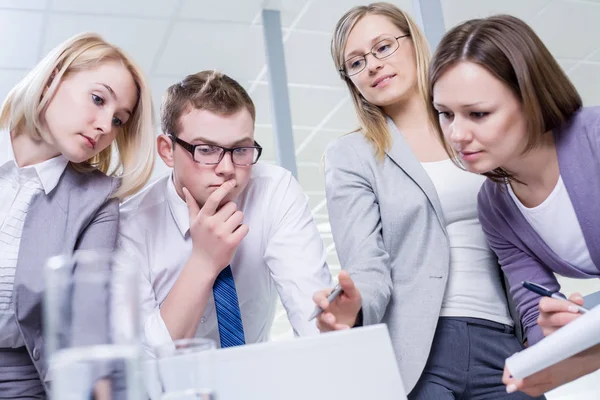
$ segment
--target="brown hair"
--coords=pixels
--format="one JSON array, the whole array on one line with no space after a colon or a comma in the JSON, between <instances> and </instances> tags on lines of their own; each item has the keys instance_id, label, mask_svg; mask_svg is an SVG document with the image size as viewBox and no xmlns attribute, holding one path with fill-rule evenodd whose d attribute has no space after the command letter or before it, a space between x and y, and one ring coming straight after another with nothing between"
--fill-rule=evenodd
<instances>
[{"instance_id":1,"label":"brown hair","mask_svg":"<svg viewBox=\"0 0 600 400\"><path fill-rule=\"evenodd\" d=\"M161 105L161 128L163 133L177 135L180 128L179 123L181 116L192 108L205 110L224 115L230 115L245 108L249 111L253 120L255 120L255 107L250 97L246 91L238 82L226 75L217 71L209 70L186 76L182 81L169 87L163 97Z\"/></svg>"},{"instance_id":2,"label":"brown hair","mask_svg":"<svg viewBox=\"0 0 600 400\"><path fill-rule=\"evenodd\" d=\"M364 17L368 15L380 15L386 17L403 32L410 35L406 40L411 39L414 45L417 68L417 82L419 93L425 103L427 99L427 74L430 57L429 47L425 37L414 21L403 11L394 5L386 2L378 2L363 6L358 6L351 9L339 20L335 28L331 43L331 53L334 63L350 92L360 125L360 130L373 145L378 158L382 159L385 153L391 145L391 136L389 132L385 114L382 109L366 100L343 71L344 63L344 52L349 34L357 23Z\"/></svg>"},{"instance_id":3,"label":"brown hair","mask_svg":"<svg viewBox=\"0 0 600 400\"><path fill-rule=\"evenodd\" d=\"M543 134L560 126L571 118L574 113L582 107L582 100L574 86L538 36L526 23L515 17L507 15L497 15L482 19L475 19L467 21L450 30L442 39L432 59L429 74L429 99L428 104L430 118L449 156L458 163L454 150L444 139L437 112L433 106L433 88L438 79L451 67L462 61L468 61L482 66L511 89L521 102L528 126L529 138L525 152L535 148L539 143ZM503 182L509 179L514 179L510 173L501 167L483 174L495 182Z\"/></svg>"}]
</instances>

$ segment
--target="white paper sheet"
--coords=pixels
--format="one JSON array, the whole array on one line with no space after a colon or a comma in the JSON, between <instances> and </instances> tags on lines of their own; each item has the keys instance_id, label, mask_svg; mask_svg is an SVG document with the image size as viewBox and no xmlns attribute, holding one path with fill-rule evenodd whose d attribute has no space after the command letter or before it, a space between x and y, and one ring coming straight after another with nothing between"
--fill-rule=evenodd
<instances>
[{"instance_id":1,"label":"white paper sheet","mask_svg":"<svg viewBox=\"0 0 600 400\"><path fill-rule=\"evenodd\" d=\"M522 379L570 357L600 343L600 305L596 307L547 337L533 346L513 355L506 360L506 364L511 374L518 379Z\"/></svg>"}]
</instances>

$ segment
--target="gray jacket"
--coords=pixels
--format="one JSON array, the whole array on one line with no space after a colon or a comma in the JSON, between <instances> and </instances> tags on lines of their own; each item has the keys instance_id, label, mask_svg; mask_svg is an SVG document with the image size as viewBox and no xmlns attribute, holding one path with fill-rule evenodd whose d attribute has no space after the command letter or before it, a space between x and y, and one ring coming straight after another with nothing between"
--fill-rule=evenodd
<instances>
[{"instance_id":1,"label":"gray jacket","mask_svg":"<svg viewBox=\"0 0 600 400\"><path fill-rule=\"evenodd\" d=\"M359 131L339 138L328 147L325 165L327 203L332 233L342 268L348 271L362 294L363 324L387 323L407 394L413 389L425 367L438 321L449 272L450 249L440 202L432 182L394 124L388 119L393 144L382 161L376 159L372 145Z\"/></svg>"},{"instance_id":2,"label":"gray jacket","mask_svg":"<svg viewBox=\"0 0 600 400\"><path fill-rule=\"evenodd\" d=\"M43 314L44 278L43 269L46 261L49 257L60 254L69 254L78 249L102 249L115 250L117 236L119 216L117 199L109 199L119 183L116 179L108 177L99 171L88 173L80 173L68 164L55 189L47 195L42 192L33 198L28 210L22 233L14 286L17 321L28 351L43 382L47 369L43 333ZM85 293L85 296L73 302L80 307L97 307L105 302L104 293Z\"/></svg>"}]
</instances>

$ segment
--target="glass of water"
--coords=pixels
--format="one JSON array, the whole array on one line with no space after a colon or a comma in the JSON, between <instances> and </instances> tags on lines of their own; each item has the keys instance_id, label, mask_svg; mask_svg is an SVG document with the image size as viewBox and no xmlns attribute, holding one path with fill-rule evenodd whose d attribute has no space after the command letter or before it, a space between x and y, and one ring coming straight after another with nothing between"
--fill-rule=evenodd
<instances>
[{"instance_id":1,"label":"glass of water","mask_svg":"<svg viewBox=\"0 0 600 400\"><path fill-rule=\"evenodd\" d=\"M122 255L81 249L73 254L53 257L48 260L45 267L44 329L45 347L52 398L61 400L98 399L112 399L135 400L144 398L141 382L140 363L141 358L138 283L137 269Z\"/></svg>"},{"instance_id":2,"label":"glass of water","mask_svg":"<svg viewBox=\"0 0 600 400\"><path fill-rule=\"evenodd\" d=\"M189 389L187 390L168 392L161 396L160 400L217 400L214 392L208 389L204 390L200 389Z\"/></svg>"},{"instance_id":3,"label":"glass of water","mask_svg":"<svg viewBox=\"0 0 600 400\"><path fill-rule=\"evenodd\" d=\"M156 349L156 365L158 376L162 390L161 400L174 399L214 400L215 393L210 389L211 379L210 373L211 357L216 348L216 344L213 340L204 338L195 338L191 339L180 339Z\"/></svg>"}]
</instances>

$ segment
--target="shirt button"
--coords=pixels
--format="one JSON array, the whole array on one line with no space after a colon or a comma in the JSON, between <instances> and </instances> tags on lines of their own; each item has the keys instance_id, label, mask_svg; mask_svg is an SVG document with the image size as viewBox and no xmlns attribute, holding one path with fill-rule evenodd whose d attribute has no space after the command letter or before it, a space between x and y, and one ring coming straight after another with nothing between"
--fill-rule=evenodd
<instances>
[{"instance_id":1,"label":"shirt button","mask_svg":"<svg viewBox=\"0 0 600 400\"><path fill-rule=\"evenodd\" d=\"M202 322L200 323L205 323L206 322L206 318L204 317L202 317L200 321Z\"/></svg>"},{"instance_id":2,"label":"shirt button","mask_svg":"<svg viewBox=\"0 0 600 400\"><path fill-rule=\"evenodd\" d=\"M38 361L40 356L40 353L37 347L34 347L33 351L32 352L32 356L35 361Z\"/></svg>"}]
</instances>

